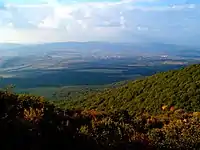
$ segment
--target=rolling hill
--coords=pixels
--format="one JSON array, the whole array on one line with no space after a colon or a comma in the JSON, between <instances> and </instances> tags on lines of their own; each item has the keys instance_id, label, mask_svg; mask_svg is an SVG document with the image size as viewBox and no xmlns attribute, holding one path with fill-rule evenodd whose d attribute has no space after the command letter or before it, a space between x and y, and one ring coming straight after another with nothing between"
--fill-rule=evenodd
<instances>
[{"instance_id":1,"label":"rolling hill","mask_svg":"<svg viewBox=\"0 0 200 150\"><path fill-rule=\"evenodd\" d=\"M161 150L173 150L180 149L184 150L195 149L199 149L200 145L200 107L199 102L200 92L199 88L200 84L200 65L194 65L175 71L171 71L160 73L154 75L140 80L123 82L114 85L102 91L95 92L90 92L86 95L76 97L78 100L64 101L57 103L52 103L44 99L44 97L40 97L28 94L18 94L12 93L9 89L0 91L0 135L1 141L0 148L12 150L16 149L29 150L35 150L54 149L61 150L65 149L74 150L78 149L117 150L152 150L156 149ZM77 109L64 109L60 107L61 103L67 107L74 107Z\"/></svg>"},{"instance_id":2,"label":"rolling hill","mask_svg":"<svg viewBox=\"0 0 200 150\"><path fill-rule=\"evenodd\" d=\"M167 108L173 107L177 109L184 109L188 111L200 111L200 64L194 65L174 71L173 70L166 72L159 73L141 80L130 81L124 85L119 87L105 89L104 91L96 92L90 94L82 97L78 100L64 101L60 102L61 105L65 107L82 108L94 109L104 111L113 111L121 109L128 110L131 114L142 112L148 112L154 114L158 114L162 111L162 107L169 107Z\"/></svg>"}]
</instances>

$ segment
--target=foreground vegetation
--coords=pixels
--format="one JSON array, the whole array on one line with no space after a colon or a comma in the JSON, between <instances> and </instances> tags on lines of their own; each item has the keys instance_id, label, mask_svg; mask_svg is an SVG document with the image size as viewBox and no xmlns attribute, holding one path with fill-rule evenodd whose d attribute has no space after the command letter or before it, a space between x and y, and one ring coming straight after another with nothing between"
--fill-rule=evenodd
<instances>
[{"instance_id":1,"label":"foreground vegetation","mask_svg":"<svg viewBox=\"0 0 200 150\"><path fill-rule=\"evenodd\" d=\"M200 65L194 65L179 71L170 71L166 73L161 73L145 79L127 83L128 84L107 89L105 91L95 92L83 97L84 98L88 97L87 102L77 101L73 102L75 109L64 109L65 106L63 102L54 104L44 100L44 98L26 94L14 94L8 90L0 91L0 136L1 140L0 149L42 150L47 149L74 149L121 150L133 150L168 149L180 149L184 150L193 149L199 149L200 145L200 112L198 103L200 99L199 98ZM67 107L73 105L70 101ZM186 94L187 99L182 95ZM112 99L109 97L115 97Z\"/></svg>"},{"instance_id":2,"label":"foreground vegetation","mask_svg":"<svg viewBox=\"0 0 200 150\"><path fill-rule=\"evenodd\" d=\"M200 145L200 112L187 113L183 110L173 110L169 111L165 110L165 114L153 116L147 113L144 113L139 116L134 116L123 110L117 112L109 113L92 110L63 110L54 106L54 105L47 102L41 97L37 97L29 95L16 95L9 92L0 92L0 127L1 149L22 149L26 150L31 149L31 150L50 149L91 149L108 150L117 149L121 150L134 149L198 149Z\"/></svg>"}]
</instances>

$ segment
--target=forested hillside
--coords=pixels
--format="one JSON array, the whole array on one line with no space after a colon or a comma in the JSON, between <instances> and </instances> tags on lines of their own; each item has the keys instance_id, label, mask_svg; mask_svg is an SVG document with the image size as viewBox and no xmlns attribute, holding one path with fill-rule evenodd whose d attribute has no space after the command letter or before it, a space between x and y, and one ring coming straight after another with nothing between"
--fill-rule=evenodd
<instances>
[{"instance_id":1,"label":"forested hillside","mask_svg":"<svg viewBox=\"0 0 200 150\"><path fill-rule=\"evenodd\" d=\"M25 94L15 94L6 90L0 92L0 138L1 140L0 149L9 150L21 149L22 150L35 150L54 149L59 150L63 149L74 150L78 149L101 150L131 150L178 149L186 150L191 149L199 149L200 145L200 118L199 91L200 71L200 65L194 65L178 71L171 71L154 75L145 79L131 82L121 86L108 89L102 92L94 93L84 97L82 101L78 100L68 103L67 107L74 105L73 107L83 107L80 109L65 109L60 107L66 105L61 102L56 105L45 100L44 98Z\"/></svg>"},{"instance_id":2,"label":"forested hillside","mask_svg":"<svg viewBox=\"0 0 200 150\"><path fill-rule=\"evenodd\" d=\"M59 104L64 107L71 108L81 108L96 109L102 111L113 111L121 109L128 110L130 114L146 112L153 114L158 114L162 112L162 108L165 108L165 110L176 109L183 109L187 111L200 111L200 65L191 65L191 66L174 71L170 71L156 74L141 80L131 81L124 85L119 87L113 88L109 88L101 92L94 92L87 95L77 100L65 101L60 101Z\"/></svg>"}]
</instances>

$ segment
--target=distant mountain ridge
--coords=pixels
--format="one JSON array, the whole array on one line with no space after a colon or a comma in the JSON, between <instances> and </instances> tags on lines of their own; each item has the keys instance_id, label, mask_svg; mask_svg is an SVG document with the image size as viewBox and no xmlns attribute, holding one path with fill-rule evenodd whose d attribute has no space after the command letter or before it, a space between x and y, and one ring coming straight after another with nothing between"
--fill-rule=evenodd
<instances>
[{"instance_id":1,"label":"distant mountain ridge","mask_svg":"<svg viewBox=\"0 0 200 150\"><path fill-rule=\"evenodd\" d=\"M187 50L193 51L199 48L195 47L181 46L177 45L160 43L122 43L102 42L97 42L93 41L95 42L62 42L54 43L34 44L27 45L8 43L4 43L0 44L0 50L7 49L11 49L15 51L19 52L19 55L40 54L44 53L51 51L70 49L77 50L81 52L89 52L92 50L99 49L103 51L126 51L137 54L151 53L154 54L165 53L172 54L180 53L180 51Z\"/></svg>"}]
</instances>

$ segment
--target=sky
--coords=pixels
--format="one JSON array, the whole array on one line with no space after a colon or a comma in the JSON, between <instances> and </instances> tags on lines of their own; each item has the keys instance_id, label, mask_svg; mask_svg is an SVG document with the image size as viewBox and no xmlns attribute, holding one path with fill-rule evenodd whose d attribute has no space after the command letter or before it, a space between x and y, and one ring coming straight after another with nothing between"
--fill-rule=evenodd
<instances>
[{"instance_id":1,"label":"sky","mask_svg":"<svg viewBox=\"0 0 200 150\"><path fill-rule=\"evenodd\" d=\"M79 41L99 41L122 42L157 42L187 45L199 45L200 29L199 31L200 23L200 0L75 0L6 0L0 0L0 43L37 43L56 42Z\"/></svg>"}]
</instances>

